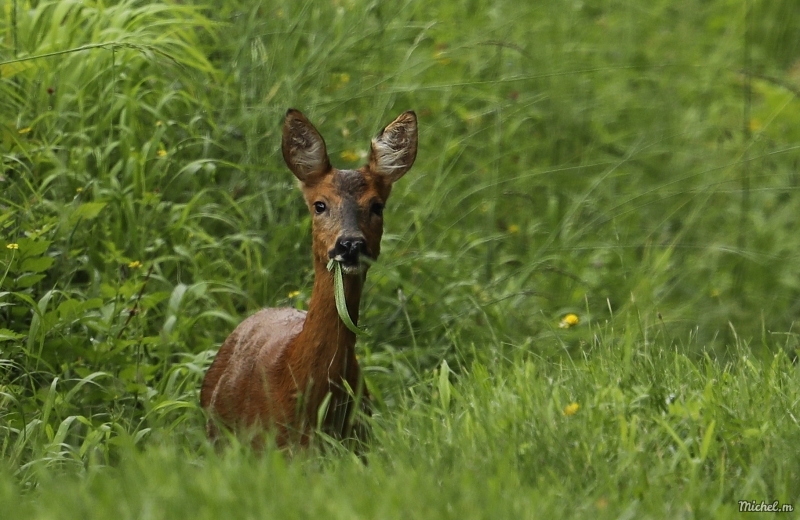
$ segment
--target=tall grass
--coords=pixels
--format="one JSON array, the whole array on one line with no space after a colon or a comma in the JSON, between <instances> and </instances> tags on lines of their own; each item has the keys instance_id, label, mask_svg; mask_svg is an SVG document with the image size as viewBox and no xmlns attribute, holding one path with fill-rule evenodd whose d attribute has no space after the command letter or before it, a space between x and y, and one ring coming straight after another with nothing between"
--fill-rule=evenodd
<instances>
[{"instance_id":1,"label":"tall grass","mask_svg":"<svg viewBox=\"0 0 800 520\"><path fill-rule=\"evenodd\" d=\"M678 514L728 514L738 497L796 499L795 404L798 296L797 167L800 147L796 34L800 21L791 2L522 2L474 0L379 3L349 0L262 3L230 0L216 4L128 2L6 2L0 18L0 406L0 453L13 481L0 491L8 501L22 488L40 485L51 504L74 492L71 512L137 506L137 502L94 506L86 496L112 494L118 485L151 494L199 465L211 474L175 497L174 507L241 467L253 479L287 479L287 500L295 495L290 483L311 482L325 495L343 479L362 483L331 502L342 517L351 503L361 516L389 516L419 491L422 503L444 515L467 514L475 496L511 516L536 503L558 511L573 494L580 512ZM396 186L388 212L382 259L371 268L361 318L374 334L358 344L378 414L369 468L329 453L247 462L247 454L219 458L206 452L195 392L216 347L239 320L263 305L305 306L311 290L309 218L278 151L280 119L289 106L302 109L324 133L334 165L353 168L365 160L369 139L397 113L413 107L421 118L420 153L414 169ZM131 484L161 457L176 469L155 473L152 487ZM48 482L64 473L80 476L59 495ZM511 485L532 493L512 500L502 493ZM387 506L370 505L369 493L385 493ZM567 312L581 319L575 327L558 327ZM255 492L244 480L230 496ZM562 413L573 400L581 407L574 417ZM28 514L46 516L45 510L26 502ZM130 449L150 449L139 461ZM387 491L407 485L409 496ZM326 506L313 501L307 514Z\"/></svg>"},{"instance_id":2,"label":"tall grass","mask_svg":"<svg viewBox=\"0 0 800 520\"><path fill-rule=\"evenodd\" d=\"M403 395L392 413L377 418L367 466L353 455L312 452L296 454L290 461L281 452L269 451L258 457L236 445L219 454L211 450L187 450L181 441L151 442L143 453L122 449L123 460L111 467L90 463L84 474L38 471L39 490L20 503L18 485L11 479L1 478L0 504L8 518L130 518L307 517L323 515L333 518L484 517L490 513L498 518L551 517L726 518L737 517L739 500L796 505L798 497L798 429L791 411L800 395L798 371L783 352L762 363L743 342L733 346L737 361L723 364L708 358L693 359L659 342L648 348L636 337L624 348L608 340L619 336L608 327L597 327L597 339L584 358L571 363L533 359L521 352L509 363L486 364L475 362L457 376L444 365Z\"/></svg>"}]
</instances>

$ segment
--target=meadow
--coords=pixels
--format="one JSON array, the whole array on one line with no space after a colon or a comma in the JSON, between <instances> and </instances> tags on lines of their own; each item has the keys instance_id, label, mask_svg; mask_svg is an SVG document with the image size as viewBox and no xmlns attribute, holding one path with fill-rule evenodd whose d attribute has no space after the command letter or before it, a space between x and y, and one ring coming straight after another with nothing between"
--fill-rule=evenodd
<instances>
[{"instance_id":1,"label":"meadow","mask_svg":"<svg viewBox=\"0 0 800 520\"><path fill-rule=\"evenodd\" d=\"M800 13L794 0L627 0L259 1L3 0L0 11L0 513L3 519L125 518L668 518L797 517L800 510L800 339L794 326L800 311L800 38ZM416 165L395 187L386 212L381 259L371 267L359 320L371 333L356 346L376 408L364 461L320 434L313 449L289 454L269 447L259 457L233 440L219 451L206 442L197 392L219 344L243 318L264 306L306 307L311 290L310 215L280 153L281 121L289 106L304 111L324 135L333 164L354 169L365 162L371 137L403 110L415 109L421 125ZM740 513L740 501L790 506L794 513Z\"/></svg>"}]
</instances>

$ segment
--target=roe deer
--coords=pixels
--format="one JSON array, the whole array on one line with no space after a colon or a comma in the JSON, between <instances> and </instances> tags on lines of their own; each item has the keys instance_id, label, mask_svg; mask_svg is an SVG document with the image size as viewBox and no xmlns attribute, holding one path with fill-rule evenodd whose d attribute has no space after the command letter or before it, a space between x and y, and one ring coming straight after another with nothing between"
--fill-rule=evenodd
<instances>
[{"instance_id":1,"label":"roe deer","mask_svg":"<svg viewBox=\"0 0 800 520\"><path fill-rule=\"evenodd\" d=\"M321 135L302 113L291 108L286 114L283 126L282 151L285 162L298 180L312 217L312 247L315 278L307 313L287 307L263 309L243 321L224 342L203 380L200 405L210 413L206 431L212 440L218 436L218 423L234 430L249 429L257 431L275 427L277 445L282 446L298 441L306 446L316 425L320 406L329 399L321 425L324 432L343 440L354 434L356 406L347 387L361 396L361 410L369 414L368 399L355 354L355 335L340 319L335 303L333 274L325 267L331 259L341 264L346 305L353 322L357 323L360 298L368 267L361 258L378 259L383 228L383 210L393 184L412 167L417 153L417 120L414 111L404 112L372 140L368 164L357 170L340 170L332 167ZM264 440L259 433L253 440L254 447Z\"/></svg>"}]
</instances>

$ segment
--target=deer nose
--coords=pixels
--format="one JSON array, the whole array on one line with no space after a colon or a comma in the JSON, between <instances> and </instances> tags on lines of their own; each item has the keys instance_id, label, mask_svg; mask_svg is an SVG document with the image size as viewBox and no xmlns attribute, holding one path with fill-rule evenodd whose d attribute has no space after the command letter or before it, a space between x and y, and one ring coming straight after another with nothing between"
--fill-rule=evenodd
<instances>
[{"instance_id":1,"label":"deer nose","mask_svg":"<svg viewBox=\"0 0 800 520\"><path fill-rule=\"evenodd\" d=\"M358 259L360 253L365 252L366 248L366 242L363 237L340 237L336 242L334 249L329 253L330 257L345 263L355 263Z\"/></svg>"}]
</instances>

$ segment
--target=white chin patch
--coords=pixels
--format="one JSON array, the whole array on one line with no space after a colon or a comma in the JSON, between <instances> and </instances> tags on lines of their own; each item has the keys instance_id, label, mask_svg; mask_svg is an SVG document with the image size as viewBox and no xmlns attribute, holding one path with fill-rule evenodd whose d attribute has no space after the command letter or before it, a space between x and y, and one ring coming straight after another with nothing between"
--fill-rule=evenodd
<instances>
[{"instance_id":1,"label":"white chin patch","mask_svg":"<svg viewBox=\"0 0 800 520\"><path fill-rule=\"evenodd\" d=\"M350 275L360 274L364 272L366 268L366 264L360 262L356 265L352 265L344 264L342 256L338 256L333 258L336 262L340 263L342 272L343 274Z\"/></svg>"}]
</instances>

